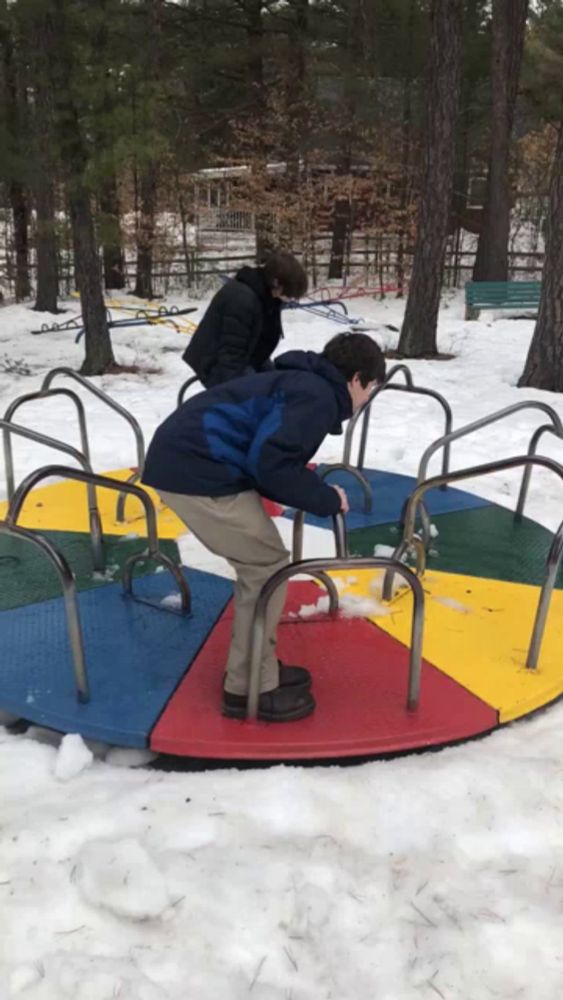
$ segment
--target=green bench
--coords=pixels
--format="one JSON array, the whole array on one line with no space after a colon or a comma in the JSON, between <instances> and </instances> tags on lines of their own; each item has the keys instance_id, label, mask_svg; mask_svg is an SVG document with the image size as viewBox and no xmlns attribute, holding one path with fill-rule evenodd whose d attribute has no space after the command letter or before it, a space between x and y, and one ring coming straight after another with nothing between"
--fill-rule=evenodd
<instances>
[{"instance_id":1,"label":"green bench","mask_svg":"<svg viewBox=\"0 0 563 1000\"><path fill-rule=\"evenodd\" d=\"M465 286L466 311L465 316L466 320L478 319L480 309L533 309L537 310L539 305L541 285L540 281L510 281L508 282L468 282Z\"/></svg>"}]
</instances>

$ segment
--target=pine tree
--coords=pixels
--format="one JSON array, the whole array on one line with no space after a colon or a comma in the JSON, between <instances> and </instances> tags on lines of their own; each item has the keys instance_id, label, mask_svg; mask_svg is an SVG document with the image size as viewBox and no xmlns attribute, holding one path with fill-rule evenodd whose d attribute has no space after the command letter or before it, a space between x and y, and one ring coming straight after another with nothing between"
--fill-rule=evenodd
<instances>
[{"instance_id":1,"label":"pine tree","mask_svg":"<svg viewBox=\"0 0 563 1000\"><path fill-rule=\"evenodd\" d=\"M399 353L409 357L431 356L437 353L436 333L455 161L455 137L461 80L463 5L462 0L433 0L431 16L430 69L427 103L427 125L424 141L423 166L416 243L411 282L399 344Z\"/></svg>"},{"instance_id":2,"label":"pine tree","mask_svg":"<svg viewBox=\"0 0 563 1000\"><path fill-rule=\"evenodd\" d=\"M54 102L55 124L60 152L66 175L66 184L73 236L75 273L77 287L80 294L85 333L86 355L81 370L86 375L102 374L115 363L108 328L102 289L102 278L92 206L93 198L88 172L89 162L88 148L79 109L80 87L81 81L76 79L75 66L82 70L75 44L85 27L80 15L86 16L87 11L70 0L45 0L49 5L48 16L52 19L50 34L55 43L49 53L49 73Z\"/></svg>"},{"instance_id":3,"label":"pine tree","mask_svg":"<svg viewBox=\"0 0 563 1000\"><path fill-rule=\"evenodd\" d=\"M491 66L492 97L490 152L487 182L487 191L482 229L479 239L473 277L474 281L506 281L508 277L508 251L510 224L511 192L510 163L510 146L528 11L529 0L492 0L492 43Z\"/></svg>"}]
</instances>

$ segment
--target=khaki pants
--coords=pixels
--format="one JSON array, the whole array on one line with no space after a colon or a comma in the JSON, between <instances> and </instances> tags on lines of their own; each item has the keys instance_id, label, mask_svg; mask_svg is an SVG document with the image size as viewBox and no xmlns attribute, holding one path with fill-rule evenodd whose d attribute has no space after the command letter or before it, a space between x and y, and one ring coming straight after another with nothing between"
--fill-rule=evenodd
<instances>
[{"instance_id":1,"label":"khaki pants","mask_svg":"<svg viewBox=\"0 0 563 1000\"><path fill-rule=\"evenodd\" d=\"M225 497L213 497L179 494L159 491L163 500L180 518L194 535L212 552L225 558L236 572L233 631L226 668L227 674L225 689L234 694L246 694L249 686L251 629L255 606L260 590L269 577L289 563L289 555L276 528L264 510L260 496L253 490ZM261 692L273 690L279 684L279 671L276 653L276 629L283 610L287 587L282 585L270 599L266 623L264 654L261 669Z\"/></svg>"}]
</instances>

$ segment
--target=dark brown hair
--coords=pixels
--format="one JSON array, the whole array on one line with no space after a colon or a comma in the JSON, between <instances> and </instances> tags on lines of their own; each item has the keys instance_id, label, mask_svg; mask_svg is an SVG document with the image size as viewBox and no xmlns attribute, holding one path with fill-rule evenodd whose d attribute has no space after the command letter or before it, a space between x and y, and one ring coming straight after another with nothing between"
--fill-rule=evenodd
<instances>
[{"instance_id":1,"label":"dark brown hair","mask_svg":"<svg viewBox=\"0 0 563 1000\"><path fill-rule=\"evenodd\" d=\"M356 372L364 389L371 381L383 382L386 370L386 364L384 356L378 345L369 335L360 332L356 333L339 333L326 344L322 354L345 378L347 382L352 380Z\"/></svg>"},{"instance_id":2,"label":"dark brown hair","mask_svg":"<svg viewBox=\"0 0 563 1000\"><path fill-rule=\"evenodd\" d=\"M308 286L308 280L306 272L298 260L291 253L284 251L276 251L269 256L265 262L263 268L268 287L272 289L276 281L279 285L284 296L293 299L298 299L306 294Z\"/></svg>"}]
</instances>

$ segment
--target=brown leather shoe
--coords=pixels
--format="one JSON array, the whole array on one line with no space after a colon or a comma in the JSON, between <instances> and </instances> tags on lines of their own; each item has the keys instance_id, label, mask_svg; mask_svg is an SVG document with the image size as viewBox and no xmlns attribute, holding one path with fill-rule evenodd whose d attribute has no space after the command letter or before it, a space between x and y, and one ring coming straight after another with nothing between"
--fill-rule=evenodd
<instances>
[{"instance_id":1,"label":"brown leather shoe","mask_svg":"<svg viewBox=\"0 0 563 1000\"><path fill-rule=\"evenodd\" d=\"M285 722L294 721L304 718L313 712L315 708L315 701L309 690L302 685L297 686L279 687L260 695L257 716L259 720L270 722ZM222 714L228 718L241 719L246 718L247 696L234 694L224 691L223 695Z\"/></svg>"}]
</instances>

